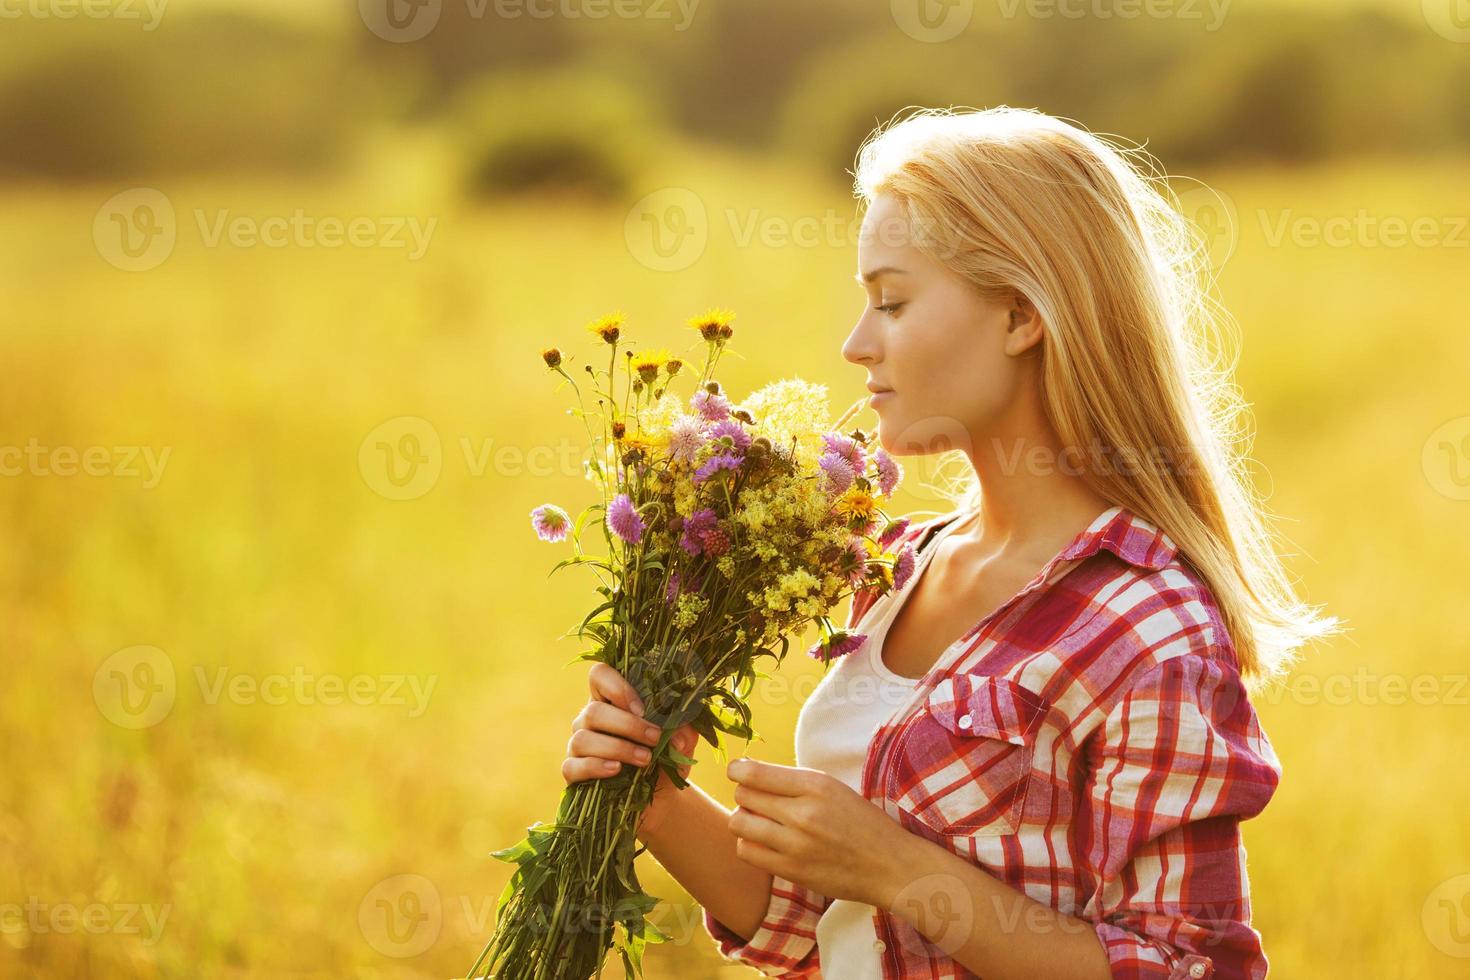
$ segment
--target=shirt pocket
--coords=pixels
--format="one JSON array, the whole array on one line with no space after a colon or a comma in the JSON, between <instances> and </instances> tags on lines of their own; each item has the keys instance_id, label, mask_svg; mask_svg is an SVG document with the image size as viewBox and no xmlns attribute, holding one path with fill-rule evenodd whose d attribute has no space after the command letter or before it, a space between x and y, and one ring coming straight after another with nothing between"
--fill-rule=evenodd
<instances>
[{"instance_id":1,"label":"shirt pocket","mask_svg":"<svg viewBox=\"0 0 1470 980\"><path fill-rule=\"evenodd\" d=\"M929 692L924 703L900 731L888 777L887 796L901 808L942 835L996 836L1014 833L1020 825L1032 776L1037 727L1047 711L1039 695L1007 678L959 673L943 679Z\"/></svg>"}]
</instances>

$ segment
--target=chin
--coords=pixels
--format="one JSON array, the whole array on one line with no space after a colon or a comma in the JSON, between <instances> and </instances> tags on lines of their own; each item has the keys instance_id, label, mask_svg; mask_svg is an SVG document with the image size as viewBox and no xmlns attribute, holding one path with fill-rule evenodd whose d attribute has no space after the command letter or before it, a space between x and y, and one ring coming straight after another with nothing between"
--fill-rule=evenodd
<instances>
[{"instance_id":1,"label":"chin","mask_svg":"<svg viewBox=\"0 0 1470 980\"><path fill-rule=\"evenodd\" d=\"M967 452L971 442L968 428L955 418L940 414L921 416L917 419L908 414L897 412L891 406L878 414L878 422L874 432L874 440L893 457L924 456L938 454L957 449Z\"/></svg>"},{"instance_id":2,"label":"chin","mask_svg":"<svg viewBox=\"0 0 1470 980\"><path fill-rule=\"evenodd\" d=\"M908 455L912 455L914 447L911 445L906 448L897 444L895 434L902 431L901 427L896 425L893 421L880 416L876 427L873 431L873 441L892 456L896 457Z\"/></svg>"}]
</instances>

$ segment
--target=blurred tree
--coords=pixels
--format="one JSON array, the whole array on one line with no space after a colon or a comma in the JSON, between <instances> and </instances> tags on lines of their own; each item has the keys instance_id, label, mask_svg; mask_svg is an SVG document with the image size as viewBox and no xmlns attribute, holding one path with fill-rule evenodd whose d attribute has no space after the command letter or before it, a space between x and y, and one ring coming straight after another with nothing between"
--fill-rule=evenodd
<instances>
[{"instance_id":1,"label":"blurred tree","mask_svg":"<svg viewBox=\"0 0 1470 980\"><path fill-rule=\"evenodd\" d=\"M7 21L6 45L38 46L45 54L0 64L0 124L0 172L64 177L131 177L212 170L299 169L335 164L351 149L351 134L360 121L381 111L376 99L382 89L353 64L348 48L326 36L277 22L236 14L181 15L164 30L140 38L100 29L94 21Z\"/></svg>"},{"instance_id":2,"label":"blurred tree","mask_svg":"<svg viewBox=\"0 0 1470 980\"><path fill-rule=\"evenodd\" d=\"M607 198L623 195L667 130L654 102L634 86L599 71L568 69L556 70L497 72L465 87L446 116L461 157L467 190L479 196L550 187Z\"/></svg>"}]
</instances>

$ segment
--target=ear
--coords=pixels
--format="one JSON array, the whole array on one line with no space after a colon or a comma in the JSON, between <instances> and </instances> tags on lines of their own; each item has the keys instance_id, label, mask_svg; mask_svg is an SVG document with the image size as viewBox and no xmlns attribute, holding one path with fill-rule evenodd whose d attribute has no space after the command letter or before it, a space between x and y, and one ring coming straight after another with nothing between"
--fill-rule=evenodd
<instances>
[{"instance_id":1,"label":"ear","mask_svg":"<svg viewBox=\"0 0 1470 980\"><path fill-rule=\"evenodd\" d=\"M1009 312L1009 321L1004 352L1010 356L1020 356L1034 350L1039 351L1039 346L1044 337L1044 331L1042 319L1038 310L1025 296L1017 292Z\"/></svg>"}]
</instances>

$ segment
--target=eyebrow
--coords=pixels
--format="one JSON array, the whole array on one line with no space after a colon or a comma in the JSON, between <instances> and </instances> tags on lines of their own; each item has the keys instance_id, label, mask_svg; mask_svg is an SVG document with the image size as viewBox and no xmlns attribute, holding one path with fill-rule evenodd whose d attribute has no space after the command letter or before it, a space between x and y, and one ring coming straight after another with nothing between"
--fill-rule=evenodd
<instances>
[{"instance_id":1,"label":"eyebrow","mask_svg":"<svg viewBox=\"0 0 1470 980\"><path fill-rule=\"evenodd\" d=\"M870 283L880 276L887 273L897 274L901 275L908 274L906 270L891 266L882 266L859 275L855 274L854 279L860 285Z\"/></svg>"}]
</instances>

